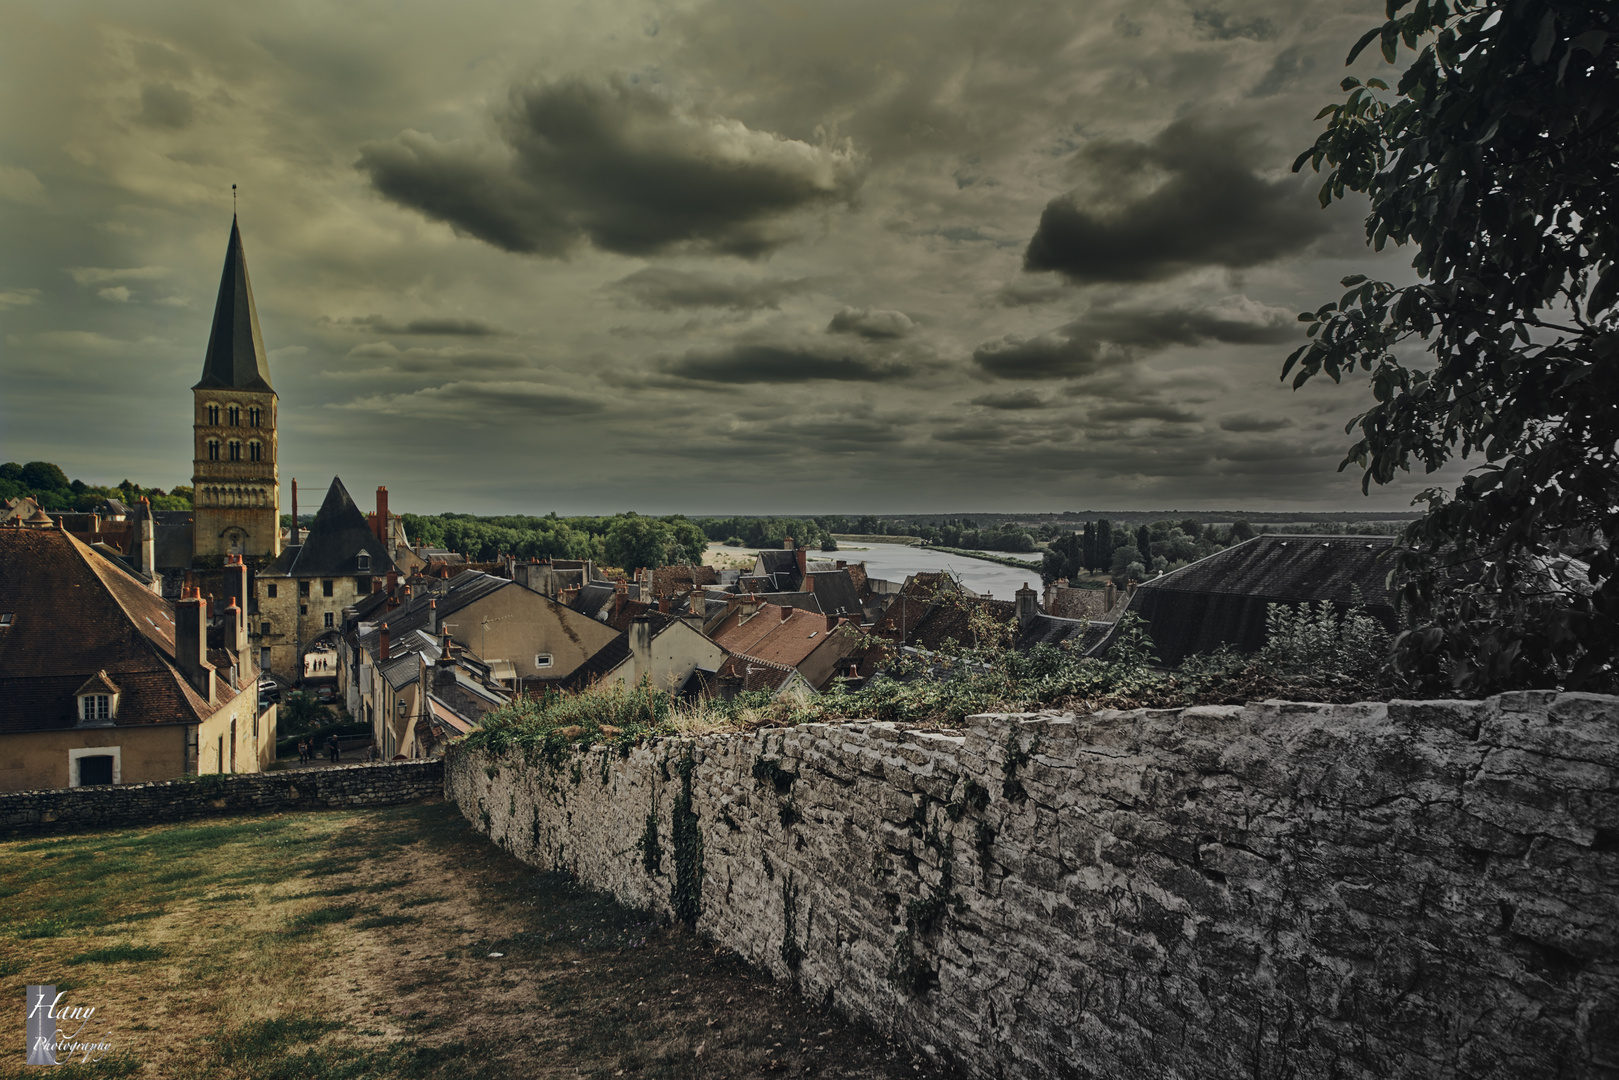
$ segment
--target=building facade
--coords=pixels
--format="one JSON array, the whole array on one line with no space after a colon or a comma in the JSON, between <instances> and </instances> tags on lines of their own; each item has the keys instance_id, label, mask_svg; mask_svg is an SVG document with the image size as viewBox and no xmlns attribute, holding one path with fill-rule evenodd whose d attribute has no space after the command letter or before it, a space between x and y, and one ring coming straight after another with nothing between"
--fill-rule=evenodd
<instances>
[{"instance_id":1,"label":"building facade","mask_svg":"<svg viewBox=\"0 0 1619 1080\"><path fill-rule=\"evenodd\" d=\"M281 552L277 428L277 395L270 382L268 366L237 223L233 221L202 377L194 387L193 557L205 561L232 553L254 561L274 559Z\"/></svg>"}]
</instances>

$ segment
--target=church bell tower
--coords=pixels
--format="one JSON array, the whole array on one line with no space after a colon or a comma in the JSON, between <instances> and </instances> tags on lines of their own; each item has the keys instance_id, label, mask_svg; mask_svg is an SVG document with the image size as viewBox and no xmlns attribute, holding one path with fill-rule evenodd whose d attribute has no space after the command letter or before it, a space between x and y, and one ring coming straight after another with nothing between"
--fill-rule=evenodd
<instances>
[{"instance_id":1,"label":"church bell tower","mask_svg":"<svg viewBox=\"0 0 1619 1080\"><path fill-rule=\"evenodd\" d=\"M237 221L234 217L201 379L194 387L193 552L196 557L235 555L267 560L280 554L280 521L277 455L277 395L272 386Z\"/></svg>"}]
</instances>

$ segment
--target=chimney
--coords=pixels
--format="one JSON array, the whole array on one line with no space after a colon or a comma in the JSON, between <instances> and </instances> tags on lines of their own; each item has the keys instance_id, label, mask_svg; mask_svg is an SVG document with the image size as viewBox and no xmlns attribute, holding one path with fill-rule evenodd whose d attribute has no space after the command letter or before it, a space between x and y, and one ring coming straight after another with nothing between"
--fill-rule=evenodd
<instances>
[{"instance_id":1,"label":"chimney","mask_svg":"<svg viewBox=\"0 0 1619 1080\"><path fill-rule=\"evenodd\" d=\"M378 650L379 661L385 661L390 659L390 637L388 628L385 624L379 627L379 641Z\"/></svg>"},{"instance_id":2,"label":"chimney","mask_svg":"<svg viewBox=\"0 0 1619 1080\"><path fill-rule=\"evenodd\" d=\"M388 494L386 486L379 486L376 491L376 501L375 532L378 540L386 546L388 538Z\"/></svg>"},{"instance_id":3,"label":"chimney","mask_svg":"<svg viewBox=\"0 0 1619 1080\"><path fill-rule=\"evenodd\" d=\"M759 602L756 594L751 593L740 599L741 617L745 619L749 618L756 614L759 608Z\"/></svg>"},{"instance_id":4,"label":"chimney","mask_svg":"<svg viewBox=\"0 0 1619 1080\"><path fill-rule=\"evenodd\" d=\"M236 597L231 597L225 610L225 637L240 660L246 657L248 646L247 621L245 611L237 604Z\"/></svg>"},{"instance_id":5,"label":"chimney","mask_svg":"<svg viewBox=\"0 0 1619 1080\"><path fill-rule=\"evenodd\" d=\"M795 549L795 542L792 536L785 537L782 545L783 549L790 551Z\"/></svg>"},{"instance_id":6,"label":"chimney","mask_svg":"<svg viewBox=\"0 0 1619 1080\"><path fill-rule=\"evenodd\" d=\"M186 590L176 607L175 656L176 666L196 692L207 701L212 702L214 698L214 668L207 660L206 603L195 588Z\"/></svg>"},{"instance_id":7,"label":"chimney","mask_svg":"<svg viewBox=\"0 0 1619 1080\"><path fill-rule=\"evenodd\" d=\"M429 599L427 619L427 629L430 634L436 634L438 630L438 614L436 608L436 599Z\"/></svg>"},{"instance_id":8,"label":"chimney","mask_svg":"<svg viewBox=\"0 0 1619 1080\"><path fill-rule=\"evenodd\" d=\"M666 615L672 613L672 599L668 597L660 597L657 602L659 612Z\"/></svg>"},{"instance_id":9,"label":"chimney","mask_svg":"<svg viewBox=\"0 0 1619 1080\"><path fill-rule=\"evenodd\" d=\"M224 591L228 600L234 601L242 610L245 618L248 597L247 576L247 567L242 557L237 554L226 555L224 570Z\"/></svg>"},{"instance_id":10,"label":"chimney","mask_svg":"<svg viewBox=\"0 0 1619 1080\"><path fill-rule=\"evenodd\" d=\"M294 477L291 481L291 508L292 524L289 541L289 545L297 545L301 543L300 537L298 513L298 490L297 481Z\"/></svg>"},{"instance_id":11,"label":"chimney","mask_svg":"<svg viewBox=\"0 0 1619 1080\"><path fill-rule=\"evenodd\" d=\"M1027 629L1039 613L1038 594L1025 582L1022 587L1015 592L1015 608L1020 632Z\"/></svg>"},{"instance_id":12,"label":"chimney","mask_svg":"<svg viewBox=\"0 0 1619 1080\"><path fill-rule=\"evenodd\" d=\"M796 558L799 574L801 579L807 578L807 560L808 550L803 548L796 549Z\"/></svg>"},{"instance_id":13,"label":"chimney","mask_svg":"<svg viewBox=\"0 0 1619 1080\"><path fill-rule=\"evenodd\" d=\"M787 605L782 605L782 612L781 621L784 622L788 621L794 613L794 606L789 604Z\"/></svg>"},{"instance_id":14,"label":"chimney","mask_svg":"<svg viewBox=\"0 0 1619 1080\"><path fill-rule=\"evenodd\" d=\"M629 633L629 642L634 668L633 675L634 681L638 682L644 677L650 677L652 660L651 653L652 631L652 620L644 614L635 617L632 621Z\"/></svg>"},{"instance_id":15,"label":"chimney","mask_svg":"<svg viewBox=\"0 0 1619 1080\"><path fill-rule=\"evenodd\" d=\"M143 497L139 525L140 564L142 572L149 577L156 578L155 561L155 527L149 500Z\"/></svg>"},{"instance_id":16,"label":"chimney","mask_svg":"<svg viewBox=\"0 0 1619 1080\"><path fill-rule=\"evenodd\" d=\"M837 615L831 614L826 614L826 622L827 630L829 633L835 629L840 621Z\"/></svg>"},{"instance_id":17,"label":"chimney","mask_svg":"<svg viewBox=\"0 0 1619 1080\"><path fill-rule=\"evenodd\" d=\"M1106 583L1104 593L1105 597L1106 611L1111 611L1114 605L1116 597L1116 588L1111 580Z\"/></svg>"},{"instance_id":18,"label":"chimney","mask_svg":"<svg viewBox=\"0 0 1619 1080\"><path fill-rule=\"evenodd\" d=\"M841 570L845 570L848 564L846 560L838 559L835 563L836 569Z\"/></svg>"}]
</instances>

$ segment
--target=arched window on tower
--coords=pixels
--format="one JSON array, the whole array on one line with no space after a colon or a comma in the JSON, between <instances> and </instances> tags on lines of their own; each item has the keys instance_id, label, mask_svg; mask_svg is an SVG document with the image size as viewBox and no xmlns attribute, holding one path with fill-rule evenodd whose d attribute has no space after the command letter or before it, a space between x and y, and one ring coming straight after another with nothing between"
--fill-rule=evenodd
<instances>
[{"instance_id":1,"label":"arched window on tower","mask_svg":"<svg viewBox=\"0 0 1619 1080\"><path fill-rule=\"evenodd\" d=\"M261 443L257 440L253 440L248 443L249 461L257 462L261 460Z\"/></svg>"},{"instance_id":2,"label":"arched window on tower","mask_svg":"<svg viewBox=\"0 0 1619 1080\"><path fill-rule=\"evenodd\" d=\"M218 426L220 409L217 404L210 404L206 406L207 422L211 426Z\"/></svg>"},{"instance_id":3,"label":"arched window on tower","mask_svg":"<svg viewBox=\"0 0 1619 1080\"><path fill-rule=\"evenodd\" d=\"M208 460L212 461L216 461L220 460L220 441L217 439L209 439L207 442L207 452Z\"/></svg>"},{"instance_id":4,"label":"arched window on tower","mask_svg":"<svg viewBox=\"0 0 1619 1080\"><path fill-rule=\"evenodd\" d=\"M228 422L230 426L240 426L240 405L232 404L227 407Z\"/></svg>"},{"instance_id":5,"label":"arched window on tower","mask_svg":"<svg viewBox=\"0 0 1619 1080\"><path fill-rule=\"evenodd\" d=\"M261 427L261 422L262 410L258 407L250 407L248 411L249 417L249 426L256 428Z\"/></svg>"},{"instance_id":6,"label":"arched window on tower","mask_svg":"<svg viewBox=\"0 0 1619 1080\"><path fill-rule=\"evenodd\" d=\"M232 439L229 443L229 461L241 461L241 442Z\"/></svg>"}]
</instances>

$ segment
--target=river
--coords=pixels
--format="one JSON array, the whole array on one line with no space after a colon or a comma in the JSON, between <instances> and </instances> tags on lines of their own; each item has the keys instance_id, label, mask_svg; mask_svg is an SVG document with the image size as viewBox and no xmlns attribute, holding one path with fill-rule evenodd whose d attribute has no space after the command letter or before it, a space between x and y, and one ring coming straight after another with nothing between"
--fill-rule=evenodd
<instances>
[{"instance_id":1,"label":"river","mask_svg":"<svg viewBox=\"0 0 1619 1080\"><path fill-rule=\"evenodd\" d=\"M1040 569L1041 556L1037 554L1016 554L1011 557L1029 560L1030 569L1026 571L1017 568L937 551L930 548L883 543L851 543L841 543L837 553L810 552L811 559L843 559L852 563L864 562L869 576L902 584L907 575L917 572L947 570L954 572L968 589L1003 600L1011 600L1019 587L1025 583L1037 590L1041 590ZM709 550L731 556L748 553L748 549L711 545Z\"/></svg>"}]
</instances>

